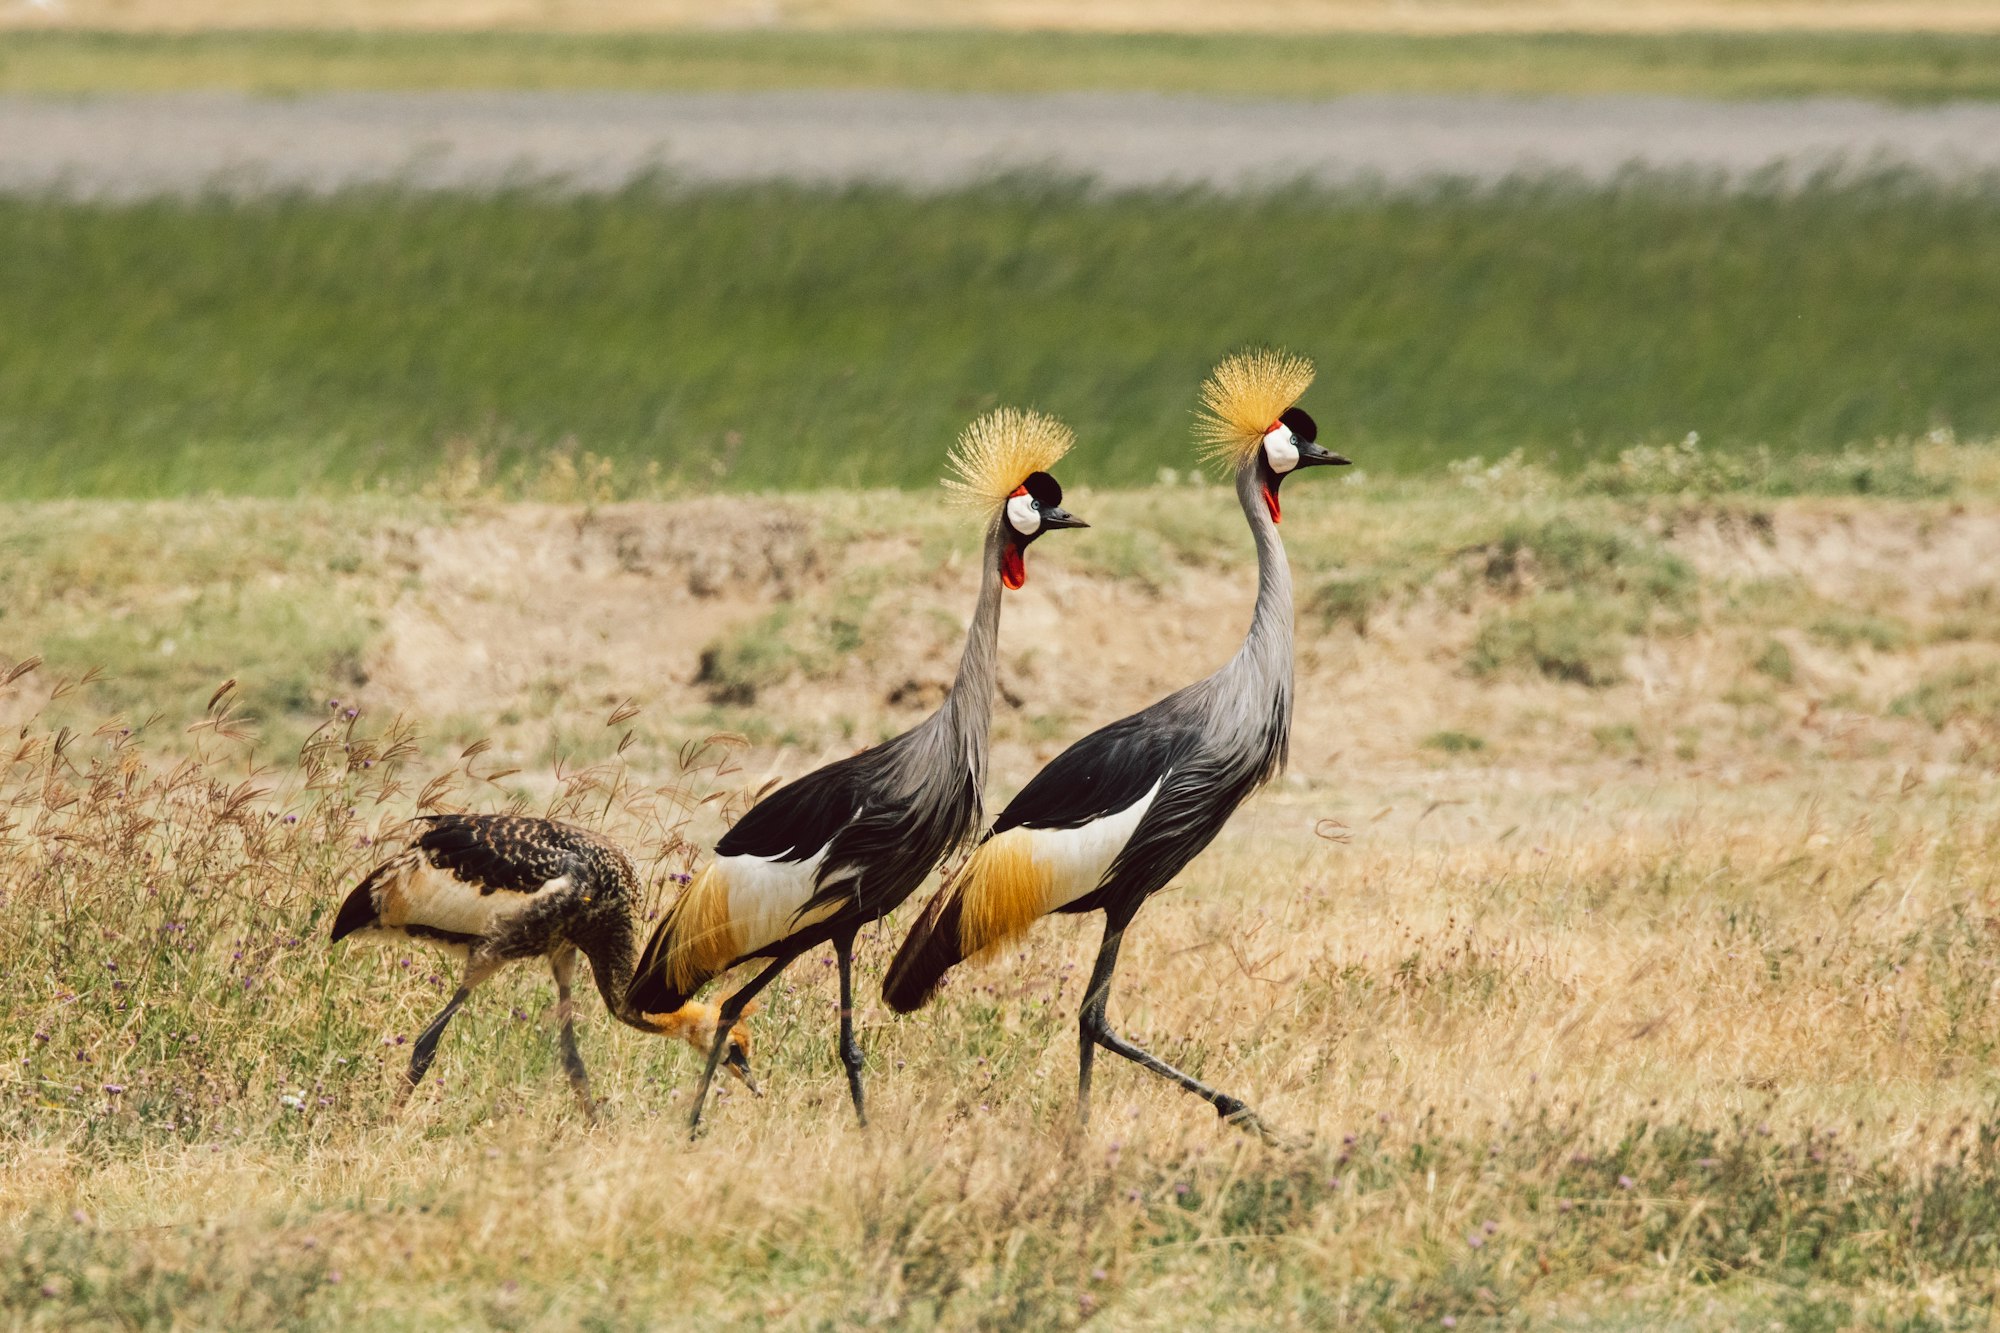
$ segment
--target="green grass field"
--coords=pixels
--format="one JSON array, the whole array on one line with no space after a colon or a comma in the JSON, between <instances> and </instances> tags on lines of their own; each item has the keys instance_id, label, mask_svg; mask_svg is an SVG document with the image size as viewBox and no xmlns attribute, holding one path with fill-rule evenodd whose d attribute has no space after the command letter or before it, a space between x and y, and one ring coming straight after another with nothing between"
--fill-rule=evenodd
<instances>
[{"instance_id":1,"label":"green grass field","mask_svg":"<svg viewBox=\"0 0 2000 1333\"><path fill-rule=\"evenodd\" d=\"M1470 91L1525 94L1627 92L1734 97L1834 94L1919 102L2000 95L2000 35L1934 33L1676 33L1656 36L1548 34L1423 37L1373 33L1305 36L863 31L762 33L700 32L634 34L222 32L183 36L20 31L0 36L0 92L60 94L222 88L275 93L358 88L519 88L722 89L892 87L995 92L1110 89L1309 98L1356 92Z\"/></svg>"},{"instance_id":2,"label":"green grass field","mask_svg":"<svg viewBox=\"0 0 2000 1333\"><path fill-rule=\"evenodd\" d=\"M926 484L946 443L975 411L1002 400L1037 404L1071 419L1083 438L1073 474L1099 484L1139 484L1186 460L1192 389L1222 349L1264 339L1312 354L1322 369L1309 401L1331 437L1372 470L1425 470L1450 457L1511 452L1566 466L1698 432L1709 449L1822 450L1949 427L1966 439L1999 434L2000 196L1873 184L1734 196L1652 180L1601 193L1541 187L1420 197L1136 195L1104 199L1070 187L1017 182L938 197L771 187L684 195L640 188L612 198L400 196L393 194L109 206L17 199L0 202L0 494L16 497L293 492L427 482L450 460L514 469L551 449L601 457L630 490Z\"/></svg>"}]
</instances>

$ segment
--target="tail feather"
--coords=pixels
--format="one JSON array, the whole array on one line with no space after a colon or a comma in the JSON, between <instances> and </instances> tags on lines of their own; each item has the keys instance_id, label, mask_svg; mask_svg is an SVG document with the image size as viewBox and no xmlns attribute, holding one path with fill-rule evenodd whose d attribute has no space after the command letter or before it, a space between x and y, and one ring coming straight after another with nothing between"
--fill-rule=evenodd
<instances>
[{"instance_id":1,"label":"tail feather","mask_svg":"<svg viewBox=\"0 0 2000 1333\"><path fill-rule=\"evenodd\" d=\"M398 857L375 868L350 892L337 913L331 929L330 942L337 942L351 933L378 925L379 909L376 900L376 891L386 877L400 869L405 858Z\"/></svg>"},{"instance_id":2,"label":"tail feather","mask_svg":"<svg viewBox=\"0 0 2000 1333\"><path fill-rule=\"evenodd\" d=\"M1054 876L1048 867L1035 862L1031 830L1018 827L984 842L953 879L930 900L890 965L884 981L884 1001L897 1013L910 1013L932 998L947 971L966 959L997 948L1020 935L1053 906Z\"/></svg>"},{"instance_id":3,"label":"tail feather","mask_svg":"<svg viewBox=\"0 0 2000 1333\"><path fill-rule=\"evenodd\" d=\"M729 916L729 886L717 863L710 863L690 882L651 936L626 993L626 1007L634 1013L659 1014L680 1010L696 992L736 961L735 933Z\"/></svg>"},{"instance_id":4,"label":"tail feather","mask_svg":"<svg viewBox=\"0 0 2000 1333\"><path fill-rule=\"evenodd\" d=\"M960 944L961 907L957 895L945 888L931 898L894 957L883 979L883 997L894 1013L912 1013L933 998L946 973L966 957Z\"/></svg>"}]
</instances>

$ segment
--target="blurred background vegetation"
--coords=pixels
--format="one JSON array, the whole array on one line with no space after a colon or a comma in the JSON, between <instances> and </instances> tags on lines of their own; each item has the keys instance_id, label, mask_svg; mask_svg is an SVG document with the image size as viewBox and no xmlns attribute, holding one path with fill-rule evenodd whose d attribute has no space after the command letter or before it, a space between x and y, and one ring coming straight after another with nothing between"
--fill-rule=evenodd
<instances>
[{"instance_id":1,"label":"blurred background vegetation","mask_svg":"<svg viewBox=\"0 0 2000 1333\"><path fill-rule=\"evenodd\" d=\"M1301 98L1372 92L1547 94L1603 92L1752 97L1840 94L1923 104L2000 93L2000 34L1988 32L1541 32L1416 35L1407 32L1241 33L999 31L983 29L550 32L493 31L405 32L307 29L191 32L21 31L0 42L0 92L64 94L225 88L279 94L346 89L429 88L753 90L776 88L904 88L959 92L1129 91Z\"/></svg>"},{"instance_id":2,"label":"blurred background vegetation","mask_svg":"<svg viewBox=\"0 0 2000 1333\"><path fill-rule=\"evenodd\" d=\"M1073 475L1096 484L1137 485L1186 460L1192 390L1221 348L1266 339L1312 354L1322 369L1311 403L1331 436L1371 470L1425 470L1453 457L1511 452L1565 467L1697 433L1711 450L1821 451L1950 429L1965 439L2000 433L2000 189L1879 178L1742 192L1684 179L1636 176L1609 190L1552 184L1378 195L1299 188L1258 195L1143 193L1106 197L1078 185L1019 179L943 195L770 186L679 192L663 181L602 198L523 189L479 196L360 191L337 195L105 204L1 199L0 496L278 494L421 482L467 453L507 467L552 449L595 455L664 490L926 485L946 443L973 413L1001 401L1028 401L1071 419L1084 441Z\"/></svg>"}]
</instances>

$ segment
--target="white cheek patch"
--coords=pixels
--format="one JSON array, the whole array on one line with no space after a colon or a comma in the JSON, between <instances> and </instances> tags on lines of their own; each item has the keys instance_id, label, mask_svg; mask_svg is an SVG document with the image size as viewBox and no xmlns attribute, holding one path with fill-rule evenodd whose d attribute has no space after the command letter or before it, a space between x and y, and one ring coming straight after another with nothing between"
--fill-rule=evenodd
<instances>
[{"instance_id":1,"label":"white cheek patch","mask_svg":"<svg viewBox=\"0 0 2000 1333\"><path fill-rule=\"evenodd\" d=\"M1273 472L1283 476L1298 466L1300 455L1295 435L1289 427L1279 424L1264 436L1263 444L1268 462Z\"/></svg>"},{"instance_id":2,"label":"white cheek patch","mask_svg":"<svg viewBox=\"0 0 2000 1333\"><path fill-rule=\"evenodd\" d=\"M1015 495L1007 501L1006 512L1010 525L1022 536L1033 536L1039 531L1042 521L1039 508L1030 495Z\"/></svg>"}]
</instances>

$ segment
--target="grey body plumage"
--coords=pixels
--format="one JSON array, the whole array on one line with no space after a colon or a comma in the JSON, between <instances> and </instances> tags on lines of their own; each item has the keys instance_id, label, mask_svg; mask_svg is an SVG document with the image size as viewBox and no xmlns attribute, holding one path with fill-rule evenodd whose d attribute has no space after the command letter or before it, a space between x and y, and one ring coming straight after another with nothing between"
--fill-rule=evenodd
<instances>
[{"instance_id":1,"label":"grey body plumage","mask_svg":"<svg viewBox=\"0 0 2000 1333\"><path fill-rule=\"evenodd\" d=\"M982 818L1001 603L998 551L1002 539L997 520L987 534L981 588L953 685L939 708L917 726L888 741L807 774L772 793L744 816L716 845L717 857L748 856L783 862L803 862L825 853L815 872L812 893L796 914L803 919L830 907L832 915L775 940L765 941L675 985L666 961L680 923L670 914L649 942L630 989L631 1002L653 1009L677 1008L715 976L750 960L789 958L820 944L845 937L900 906L944 856L979 830Z\"/></svg>"},{"instance_id":2,"label":"grey body plumage","mask_svg":"<svg viewBox=\"0 0 2000 1333\"><path fill-rule=\"evenodd\" d=\"M766 964L720 1005L725 1023L802 953L829 941L834 947L841 989L838 1048L856 1114L865 1124L864 1059L853 1034L852 953L857 931L900 906L945 856L977 832L981 824L1003 592L1025 582L1025 549L1047 529L1087 526L1061 507L1061 488L1045 470L1070 447L1069 431L1049 418L1003 410L973 423L954 455L960 490L986 509L980 589L953 684L939 708L911 731L789 783L755 806L717 843L715 858L685 891L649 940L628 992L628 1006L654 1008L682 1004L715 978L744 963ZM700 1125L707 1083L703 1081L691 1115L691 1128Z\"/></svg>"},{"instance_id":3,"label":"grey body plumage","mask_svg":"<svg viewBox=\"0 0 2000 1333\"><path fill-rule=\"evenodd\" d=\"M1237 653L1217 672L1077 741L1036 775L1000 815L959 876L929 901L892 962L884 982L885 1001L898 1012L910 1012L929 1000L949 969L973 953L998 946L1039 913L1104 911L1105 935L1080 1016L1079 1114L1087 1115L1094 1049L1110 1049L1204 1097L1226 1118L1261 1130L1261 1123L1240 1100L1215 1091L1112 1032L1104 1013L1123 932L1139 908L1215 838L1244 799L1283 767L1288 756L1293 697L1293 614L1291 573L1277 529L1279 484L1293 467L1347 462L1317 445L1315 424L1286 401L1251 432L1233 480L1258 556L1258 589L1249 629ZM1274 456L1289 465L1275 471Z\"/></svg>"},{"instance_id":4,"label":"grey body plumage","mask_svg":"<svg viewBox=\"0 0 2000 1333\"><path fill-rule=\"evenodd\" d=\"M1133 909L1168 882L1218 835L1243 800L1284 768L1288 755L1293 696L1293 613L1291 572L1277 530L1254 496L1255 477L1244 476L1236 485L1258 549L1259 588L1250 628L1239 650L1222 669L1134 716L1142 739L1134 767L1161 790L1097 891L1060 909L1067 912ZM996 824L996 832L1013 821L1032 827L1032 816L1014 814L1012 805Z\"/></svg>"}]
</instances>

